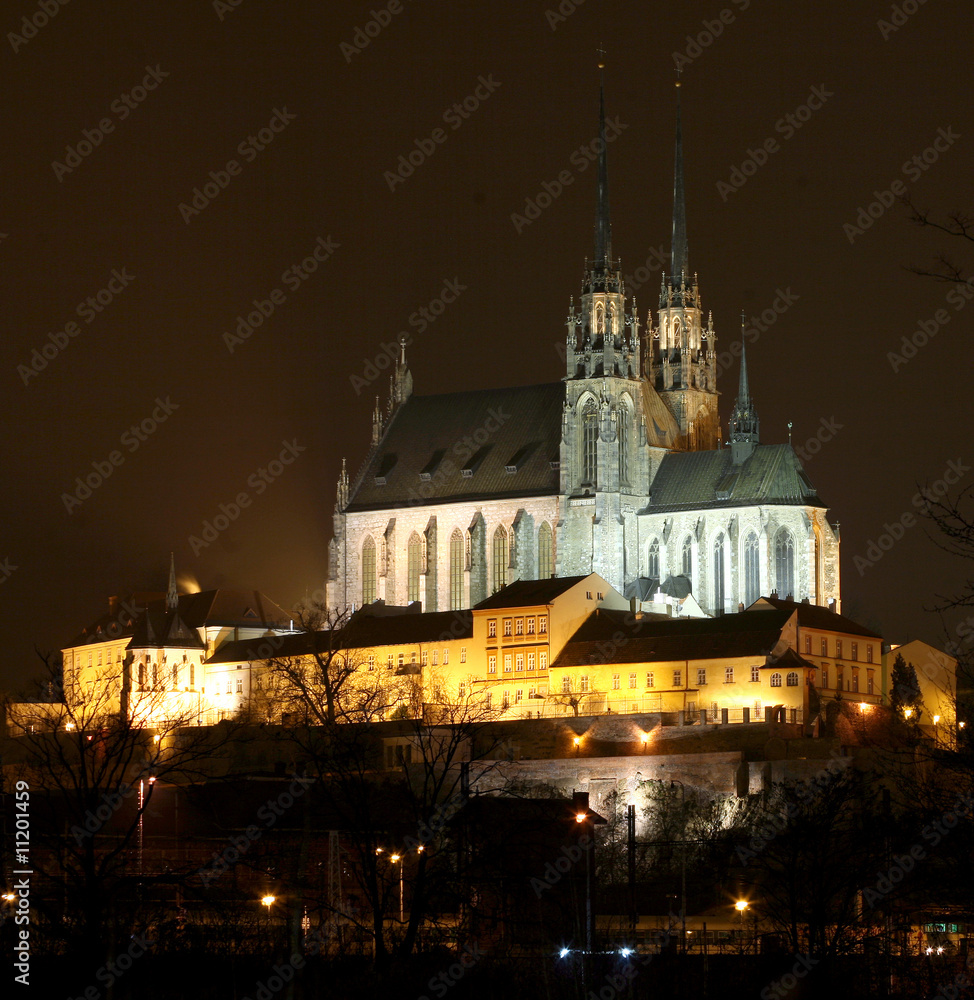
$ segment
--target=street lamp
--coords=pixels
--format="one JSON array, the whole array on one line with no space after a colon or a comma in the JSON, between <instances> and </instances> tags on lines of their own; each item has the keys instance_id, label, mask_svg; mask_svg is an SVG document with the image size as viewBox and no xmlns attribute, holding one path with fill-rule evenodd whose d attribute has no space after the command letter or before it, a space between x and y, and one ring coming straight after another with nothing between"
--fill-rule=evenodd
<instances>
[{"instance_id":1,"label":"street lamp","mask_svg":"<svg viewBox=\"0 0 974 1000\"><path fill-rule=\"evenodd\" d=\"M681 923L682 935L681 950L685 955L686 947L686 837L685 786L682 781L672 779L670 785L679 785L681 792L681 828L682 832L681 849Z\"/></svg>"},{"instance_id":2,"label":"street lamp","mask_svg":"<svg viewBox=\"0 0 974 1000\"><path fill-rule=\"evenodd\" d=\"M390 862L399 864L399 922L402 923L404 918L404 904L403 871L404 867L401 855L397 853L390 854Z\"/></svg>"},{"instance_id":3,"label":"street lamp","mask_svg":"<svg viewBox=\"0 0 974 1000\"><path fill-rule=\"evenodd\" d=\"M744 954L744 915L750 905L747 900L737 900L734 905L740 916L740 927L741 953Z\"/></svg>"}]
</instances>

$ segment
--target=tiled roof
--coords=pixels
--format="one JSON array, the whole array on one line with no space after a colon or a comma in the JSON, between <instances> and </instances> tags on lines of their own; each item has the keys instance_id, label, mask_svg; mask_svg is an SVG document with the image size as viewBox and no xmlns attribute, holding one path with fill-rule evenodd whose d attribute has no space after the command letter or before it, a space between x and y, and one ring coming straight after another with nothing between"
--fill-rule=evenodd
<instances>
[{"instance_id":1,"label":"tiled roof","mask_svg":"<svg viewBox=\"0 0 974 1000\"><path fill-rule=\"evenodd\" d=\"M766 657L781 641L781 631L791 612L785 611L744 612L711 619L635 619L627 612L599 609L585 621L566 644L552 665L557 668L595 663L637 663L747 656Z\"/></svg>"},{"instance_id":2,"label":"tiled roof","mask_svg":"<svg viewBox=\"0 0 974 1000\"><path fill-rule=\"evenodd\" d=\"M767 604L775 609L791 612L798 611L798 627L803 627L880 639L881 635L840 614L821 606L809 603L807 604L770 597L759 599L759 604ZM756 605L751 606L757 611Z\"/></svg>"},{"instance_id":3,"label":"tiled roof","mask_svg":"<svg viewBox=\"0 0 974 1000\"><path fill-rule=\"evenodd\" d=\"M348 509L354 511L472 499L557 494L559 487L558 465L565 391L563 382L530 386L411 397L396 411L386 431L351 490Z\"/></svg>"},{"instance_id":4,"label":"tiled roof","mask_svg":"<svg viewBox=\"0 0 974 1000\"><path fill-rule=\"evenodd\" d=\"M651 487L651 497L646 509L649 513L686 509L696 509L764 504L798 504L820 507L825 506L807 477L791 445L758 445L740 467L731 466L731 448L725 448L712 451L670 453L664 457Z\"/></svg>"},{"instance_id":5,"label":"tiled roof","mask_svg":"<svg viewBox=\"0 0 974 1000\"><path fill-rule=\"evenodd\" d=\"M222 589L179 595L178 606L179 619L193 629L209 625L261 627L288 627L293 615L270 600L258 590ZM119 601L117 610L107 612L88 626L67 645L76 646L134 636L138 619L147 611L155 615L165 614L166 600L164 595L152 594L137 594Z\"/></svg>"},{"instance_id":6,"label":"tiled roof","mask_svg":"<svg viewBox=\"0 0 974 1000\"><path fill-rule=\"evenodd\" d=\"M560 595L587 578L587 575L539 580L522 580L516 581L476 605L475 609L479 610L513 608L549 604Z\"/></svg>"},{"instance_id":7,"label":"tiled roof","mask_svg":"<svg viewBox=\"0 0 974 1000\"><path fill-rule=\"evenodd\" d=\"M208 659L207 663L224 663L308 655L316 650L369 648L374 646L427 644L472 638L472 617L470 609L444 612L395 614L379 616L367 615L356 616L347 626L332 635L328 632L302 633L278 637L268 636L225 643Z\"/></svg>"}]
</instances>

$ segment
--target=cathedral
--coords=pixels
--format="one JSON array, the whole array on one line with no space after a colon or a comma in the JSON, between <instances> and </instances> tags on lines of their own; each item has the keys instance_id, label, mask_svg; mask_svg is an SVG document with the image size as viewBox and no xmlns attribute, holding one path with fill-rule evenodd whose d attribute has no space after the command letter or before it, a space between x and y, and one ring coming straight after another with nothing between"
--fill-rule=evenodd
<instances>
[{"instance_id":1,"label":"cathedral","mask_svg":"<svg viewBox=\"0 0 974 1000\"><path fill-rule=\"evenodd\" d=\"M718 409L716 338L711 314L704 314L698 278L688 265L679 90L677 96L671 272L662 275L659 309L641 325L613 252L609 207L604 100L600 86L600 134L594 255L585 265L579 302L571 301L567 319L566 367L559 381L539 385L422 396L415 393L402 344L385 412L376 403L370 451L354 479L341 469L329 552L328 603L332 608L355 608L378 601L397 606L417 602L428 612L471 608L514 581L599 575L638 607L716 616L748 607L763 594L840 609L839 539L791 444L762 444L742 350L738 391L729 422L729 442L722 443Z\"/></svg>"}]
</instances>

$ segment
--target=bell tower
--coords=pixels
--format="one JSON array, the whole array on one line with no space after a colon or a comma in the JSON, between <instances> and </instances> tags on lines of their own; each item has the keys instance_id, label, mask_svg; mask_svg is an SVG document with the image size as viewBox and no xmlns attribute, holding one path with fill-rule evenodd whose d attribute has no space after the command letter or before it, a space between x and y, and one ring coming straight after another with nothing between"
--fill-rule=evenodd
<instances>
[{"instance_id":1,"label":"bell tower","mask_svg":"<svg viewBox=\"0 0 974 1000\"><path fill-rule=\"evenodd\" d=\"M606 148L604 80L600 76L598 161L594 257L585 263L579 308L572 301L567 319L565 394L560 460L561 526L557 556L557 576L597 572L620 588L635 565L635 512L645 501L649 474L641 391L641 345L635 307L628 311L620 262L612 256Z\"/></svg>"},{"instance_id":2,"label":"bell tower","mask_svg":"<svg viewBox=\"0 0 974 1000\"><path fill-rule=\"evenodd\" d=\"M716 385L716 338L710 313L704 328L702 303L696 273L691 274L688 265L680 93L680 82L676 81L677 93L671 273L662 277L657 327L647 330L651 344L647 368L650 381L678 422L681 437L675 446L681 450L710 450L718 447L721 438L717 409L718 395Z\"/></svg>"}]
</instances>

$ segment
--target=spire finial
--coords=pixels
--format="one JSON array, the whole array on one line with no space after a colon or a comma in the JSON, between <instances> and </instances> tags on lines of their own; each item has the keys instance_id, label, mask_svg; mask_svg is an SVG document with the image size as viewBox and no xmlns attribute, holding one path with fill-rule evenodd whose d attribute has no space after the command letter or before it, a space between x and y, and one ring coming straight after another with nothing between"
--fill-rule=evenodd
<instances>
[{"instance_id":1,"label":"spire finial","mask_svg":"<svg viewBox=\"0 0 974 1000\"><path fill-rule=\"evenodd\" d=\"M687 246L684 183L680 90L681 84L679 79L675 82L676 92L676 127L675 150L673 219L672 242L670 271L673 282L678 283L687 266Z\"/></svg>"},{"instance_id":2,"label":"spire finial","mask_svg":"<svg viewBox=\"0 0 974 1000\"><path fill-rule=\"evenodd\" d=\"M600 97L599 118L599 147L597 193L596 244L594 265L607 267L611 258L611 228L609 216L609 205L607 171L607 152L604 98L604 58L599 61L600 77L599 93ZM600 47L599 54L604 57L604 50Z\"/></svg>"},{"instance_id":3,"label":"spire finial","mask_svg":"<svg viewBox=\"0 0 974 1000\"><path fill-rule=\"evenodd\" d=\"M744 334L745 330L745 315L742 309L741 318L741 360L739 380L739 387L738 398L741 404L747 406L750 402L746 355L746 343Z\"/></svg>"},{"instance_id":4,"label":"spire finial","mask_svg":"<svg viewBox=\"0 0 974 1000\"><path fill-rule=\"evenodd\" d=\"M178 608L178 595L174 563L174 553L171 551L171 556L167 597L167 611L176 611Z\"/></svg>"}]
</instances>

